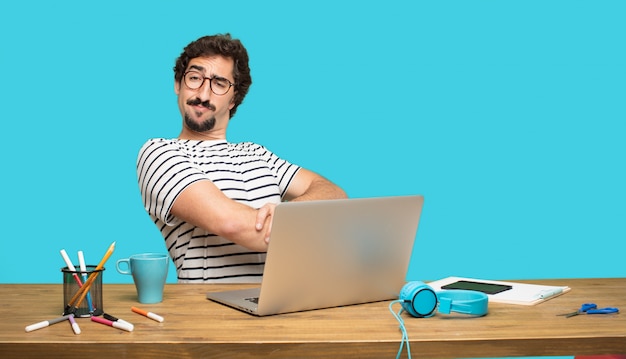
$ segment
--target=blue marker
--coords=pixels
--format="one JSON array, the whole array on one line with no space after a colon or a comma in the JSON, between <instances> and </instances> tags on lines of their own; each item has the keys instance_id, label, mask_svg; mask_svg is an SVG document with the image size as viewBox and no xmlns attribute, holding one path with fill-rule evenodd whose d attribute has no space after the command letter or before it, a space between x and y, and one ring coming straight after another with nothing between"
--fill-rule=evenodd
<instances>
[{"instance_id":1,"label":"blue marker","mask_svg":"<svg viewBox=\"0 0 626 359\"><path fill-rule=\"evenodd\" d=\"M82 274L84 282L88 279L86 272L86 267L83 252L78 250L79 264ZM90 292L87 292L87 299L89 310L92 314L95 310L95 309L92 303Z\"/></svg>"}]
</instances>

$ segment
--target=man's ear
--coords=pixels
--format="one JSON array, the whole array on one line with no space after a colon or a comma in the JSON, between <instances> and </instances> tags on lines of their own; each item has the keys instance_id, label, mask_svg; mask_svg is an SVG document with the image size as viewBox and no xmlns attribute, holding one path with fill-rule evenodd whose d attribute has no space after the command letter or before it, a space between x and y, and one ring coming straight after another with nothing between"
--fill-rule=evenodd
<instances>
[{"instance_id":1,"label":"man's ear","mask_svg":"<svg viewBox=\"0 0 626 359\"><path fill-rule=\"evenodd\" d=\"M180 91L180 83L179 81L175 81L174 86L175 94L178 95Z\"/></svg>"}]
</instances>

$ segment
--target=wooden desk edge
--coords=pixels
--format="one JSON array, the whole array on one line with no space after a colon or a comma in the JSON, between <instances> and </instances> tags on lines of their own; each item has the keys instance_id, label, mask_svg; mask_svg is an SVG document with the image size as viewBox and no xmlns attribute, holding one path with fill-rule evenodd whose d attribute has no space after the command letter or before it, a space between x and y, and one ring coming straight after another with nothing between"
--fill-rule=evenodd
<instances>
[{"instance_id":1,"label":"wooden desk edge","mask_svg":"<svg viewBox=\"0 0 626 359\"><path fill-rule=\"evenodd\" d=\"M56 352L65 357L70 354L74 357L97 358L227 358L242 358L263 357L284 358L305 357L310 358L373 358L394 357L399 348L399 342L380 342L374 347L355 342L283 343L213 343L209 344L198 342L158 343L93 343L89 342L59 343L0 343L0 352L6 358L39 358L43 355L52 358ZM585 338L581 339L574 338L543 340L534 340L520 339L513 345L510 341L496 340L423 342L411 341L412 357L436 358L485 357L487 352L489 357L544 356L563 356L562 347L567 346L569 355L593 355L626 353L626 337L616 337L599 341Z\"/></svg>"},{"instance_id":2,"label":"wooden desk edge","mask_svg":"<svg viewBox=\"0 0 626 359\"><path fill-rule=\"evenodd\" d=\"M3 357L38 358L42 355L54 357L56 353L64 357L69 353L73 356L80 356L92 358L131 358L154 357L191 358L213 358L232 357L245 358L266 356L276 358L310 357L315 358L343 357L378 358L396 356L400 342L400 333L396 340L370 342L321 340L315 341L247 342L243 340L238 342L203 341L172 337L172 341L162 340L152 343L141 340L117 342L113 339L69 341L54 340L44 342L28 339L18 342L10 342L0 337L0 351ZM447 338L443 340L422 339L409 335L411 342L412 356L433 358L543 356L616 354L626 353L626 330L613 334L606 335L602 338L576 337L477 339L461 339ZM598 282L598 286L608 282L621 289L625 278L586 279ZM564 280L528 281L546 283L582 283L582 280ZM207 285L193 285L193 292L204 293ZM113 286L125 286L117 284L109 284ZM176 287L178 283L167 286Z\"/></svg>"}]
</instances>

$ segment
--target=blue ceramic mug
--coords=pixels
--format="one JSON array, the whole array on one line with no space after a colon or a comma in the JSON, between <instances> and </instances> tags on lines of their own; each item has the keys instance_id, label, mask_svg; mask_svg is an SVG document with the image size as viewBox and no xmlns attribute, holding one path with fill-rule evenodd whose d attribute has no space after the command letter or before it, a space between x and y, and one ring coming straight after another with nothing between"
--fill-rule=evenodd
<instances>
[{"instance_id":1,"label":"blue ceramic mug","mask_svg":"<svg viewBox=\"0 0 626 359\"><path fill-rule=\"evenodd\" d=\"M169 255L157 253L134 254L128 258L118 260L115 267L120 274L132 275L137 292L139 302L147 304L162 302L164 287L167 276Z\"/></svg>"}]
</instances>

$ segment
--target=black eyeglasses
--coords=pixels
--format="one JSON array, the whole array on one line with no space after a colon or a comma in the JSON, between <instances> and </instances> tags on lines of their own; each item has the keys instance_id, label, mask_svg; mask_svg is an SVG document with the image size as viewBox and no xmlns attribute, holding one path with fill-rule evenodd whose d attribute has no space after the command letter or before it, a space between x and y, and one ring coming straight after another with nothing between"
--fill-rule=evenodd
<instances>
[{"instance_id":1,"label":"black eyeglasses","mask_svg":"<svg viewBox=\"0 0 626 359\"><path fill-rule=\"evenodd\" d=\"M209 85L212 92L217 95L225 95L234 84L227 79L219 77L212 77L214 78L205 77L202 73L195 71L189 71L184 74L183 80L185 84L189 89L194 90L201 88L206 80L209 80Z\"/></svg>"}]
</instances>

